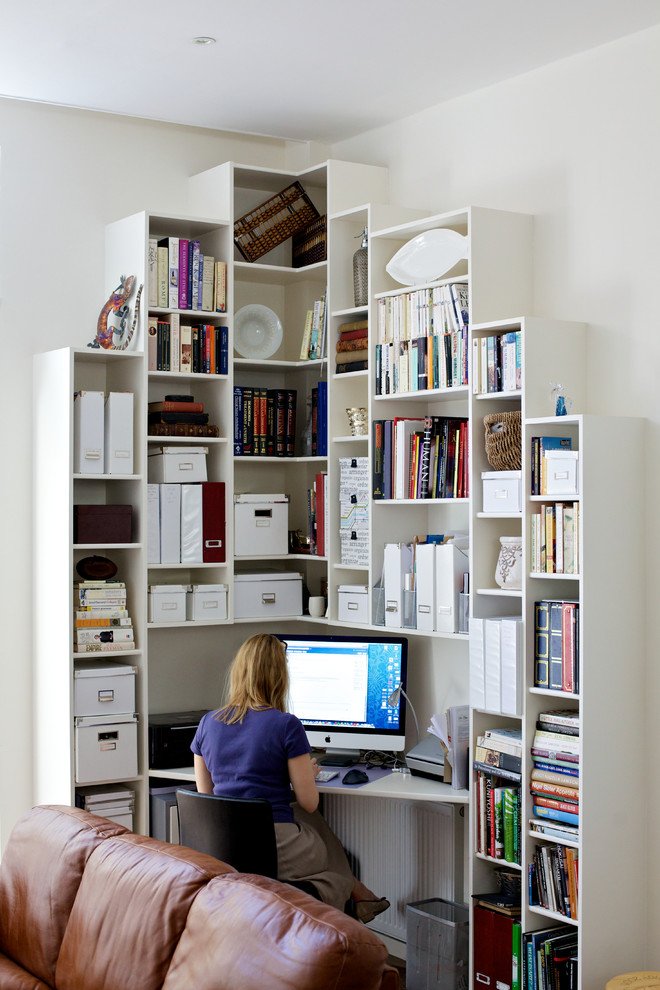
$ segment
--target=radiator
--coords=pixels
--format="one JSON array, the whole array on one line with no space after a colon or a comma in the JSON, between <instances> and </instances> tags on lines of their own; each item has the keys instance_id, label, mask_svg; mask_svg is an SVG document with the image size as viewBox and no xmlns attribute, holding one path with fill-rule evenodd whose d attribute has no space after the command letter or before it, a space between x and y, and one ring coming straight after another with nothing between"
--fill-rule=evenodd
<instances>
[{"instance_id":1,"label":"radiator","mask_svg":"<svg viewBox=\"0 0 660 990\"><path fill-rule=\"evenodd\" d=\"M434 897L462 900L463 847L460 809L455 806L415 801L325 794L323 802L324 817L346 849L357 876L379 896L388 897L392 906L376 918L370 927L383 934L405 942L406 936L405 907L407 903Z\"/></svg>"}]
</instances>

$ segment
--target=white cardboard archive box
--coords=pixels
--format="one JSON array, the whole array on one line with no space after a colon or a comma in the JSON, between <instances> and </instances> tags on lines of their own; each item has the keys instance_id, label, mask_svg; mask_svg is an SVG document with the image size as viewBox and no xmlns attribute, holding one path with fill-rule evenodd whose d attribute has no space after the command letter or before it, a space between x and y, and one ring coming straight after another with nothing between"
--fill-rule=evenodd
<instances>
[{"instance_id":1,"label":"white cardboard archive box","mask_svg":"<svg viewBox=\"0 0 660 990\"><path fill-rule=\"evenodd\" d=\"M123 715L100 715L85 717L75 717L74 722L76 783L102 782L106 780L135 777L138 772L137 745L137 714L125 714Z\"/></svg>"},{"instance_id":2,"label":"white cardboard archive box","mask_svg":"<svg viewBox=\"0 0 660 990\"><path fill-rule=\"evenodd\" d=\"M236 494L234 501L235 531L235 556L251 556L257 554L261 557L271 555L283 555L288 553L288 496L281 494L246 494Z\"/></svg>"},{"instance_id":3,"label":"white cardboard archive box","mask_svg":"<svg viewBox=\"0 0 660 990\"><path fill-rule=\"evenodd\" d=\"M368 587L364 585L339 585L338 590L338 620L343 621L361 623L368 623Z\"/></svg>"},{"instance_id":4,"label":"white cardboard archive box","mask_svg":"<svg viewBox=\"0 0 660 990\"><path fill-rule=\"evenodd\" d=\"M223 621L227 619L227 584L199 584L192 586L186 597L186 619L192 621Z\"/></svg>"},{"instance_id":5,"label":"white cardboard archive box","mask_svg":"<svg viewBox=\"0 0 660 990\"><path fill-rule=\"evenodd\" d=\"M236 574L234 580L234 618L298 616L302 615L302 574L291 572L276 573Z\"/></svg>"},{"instance_id":6,"label":"white cardboard archive box","mask_svg":"<svg viewBox=\"0 0 660 990\"><path fill-rule=\"evenodd\" d=\"M135 713L135 688L136 666L111 662L103 667L92 661L78 662L74 669L74 716L83 716Z\"/></svg>"},{"instance_id":7,"label":"white cardboard archive box","mask_svg":"<svg viewBox=\"0 0 660 990\"><path fill-rule=\"evenodd\" d=\"M541 494L554 495L578 495L578 451L568 450L551 450L544 453L545 467L545 491Z\"/></svg>"},{"instance_id":8,"label":"white cardboard archive box","mask_svg":"<svg viewBox=\"0 0 660 990\"><path fill-rule=\"evenodd\" d=\"M186 595L189 589L189 585L150 585L149 590L149 622L182 622L186 620Z\"/></svg>"},{"instance_id":9,"label":"white cardboard archive box","mask_svg":"<svg viewBox=\"0 0 660 990\"><path fill-rule=\"evenodd\" d=\"M184 446L178 447L165 446L150 450L148 460L148 468L149 482L158 483L193 483L207 481L207 473L206 456L208 452L208 447L196 446Z\"/></svg>"},{"instance_id":10,"label":"white cardboard archive box","mask_svg":"<svg viewBox=\"0 0 660 990\"><path fill-rule=\"evenodd\" d=\"M74 474L103 474L104 470L104 392L82 390L74 394Z\"/></svg>"},{"instance_id":11,"label":"white cardboard archive box","mask_svg":"<svg viewBox=\"0 0 660 990\"><path fill-rule=\"evenodd\" d=\"M522 471L502 471L482 472L483 500L483 512L500 513L522 512Z\"/></svg>"},{"instance_id":12,"label":"white cardboard archive box","mask_svg":"<svg viewBox=\"0 0 660 990\"><path fill-rule=\"evenodd\" d=\"M133 433L134 399L133 393L127 392L109 392L105 401L104 430L104 461L106 474L132 475L134 467Z\"/></svg>"}]
</instances>

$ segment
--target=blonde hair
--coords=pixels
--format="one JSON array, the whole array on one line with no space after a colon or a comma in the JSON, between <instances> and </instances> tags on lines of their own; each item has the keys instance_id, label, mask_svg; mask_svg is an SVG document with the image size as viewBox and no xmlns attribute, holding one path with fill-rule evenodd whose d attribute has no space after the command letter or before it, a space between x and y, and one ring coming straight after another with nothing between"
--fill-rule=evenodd
<instances>
[{"instance_id":1,"label":"blonde hair","mask_svg":"<svg viewBox=\"0 0 660 990\"><path fill-rule=\"evenodd\" d=\"M268 634L258 634L245 641L236 653L229 672L227 698L225 706L217 713L216 718L228 724L242 721L249 709L272 708L285 712L287 708L289 682L285 644L276 637Z\"/></svg>"}]
</instances>

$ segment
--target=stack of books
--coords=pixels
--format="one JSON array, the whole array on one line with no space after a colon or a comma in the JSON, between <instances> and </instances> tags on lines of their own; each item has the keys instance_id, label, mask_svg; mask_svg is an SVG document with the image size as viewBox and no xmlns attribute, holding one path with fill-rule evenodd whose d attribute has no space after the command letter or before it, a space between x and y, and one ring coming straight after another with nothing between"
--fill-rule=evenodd
<instances>
[{"instance_id":1,"label":"stack of books","mask_svg":"<svg viewBox=\"0 0 660 990\"><path fill-rule=\"evenodd\" d=\"M566 503L558 502L540 506L540 511L531 515L530 526L530 557L532 571L538 573L579 574L578 548L579 544L579 501Z\"/></svg>"},{"instance_id":2,"label":"stack of books","mask_svg":"<svg viewBox=\"0 0 660 990\"><path fill-rule=\"evenodd\" d=\"M485 729L483 734L477 737L473 767L477 771L476 790L476 851L487 856L513 863L520 863L521 851L521 786L522 746L521 728L498 728Z\"/></svg>"},{"instance_id":3,"label":"stack of books","mask_svg":"<svg viewBox=\"0 0 660 990\"><path fill-rule=\"evenodd\" d=\"M109 787L105 785L92 785L88 787L80 787L76 789L76 806L90 813L115 822L132 830L135 798L134 792L125 786L117 785Z\"/></svg>"},{"instance_id":4,"label":"stack of books","mask_svg":"<svg viewBox=\"0 0 660 990\"><path fill-rule=\"evenodd\" d=\"M147 340L148 371L166 371L185 374L190 373L224 375L228 374L228 327L224 325L204 324L195 325L181 324L179 313L171 313L166 318L148 317Z\"/></svg>"},{"instance_id":5,"label":"stack of books","mask_svg":"<svg viewBox=\"0 0 660 990\"><path fill-rule=\"evenodd\" d=\"M327 321L326 302L326 292L323 296L314 302L312 309L307 311L303 333L300 356L300 360L321 360L325 354L325 345Z\"/></svg>"},{"instance_id":6,"label":"stack of books","mask_svg":"<svg viewBox=\"0 0 660 990\"><path fill-rule=\"evenodd\" d=\"M368 321L367 318L341 324L338 328L338 336L336 346L336 374L343 374L366 370L368 366Z\"/></svg>"},{"instance_id":7,"label":"stack of books","mask_svg":"<svg viewBox=\"0 0 660 990\"><path fill-rule=\"evenodd\" d=\"M533 803L534 825L533 830L555 837L576 838L579 827L579 767L580 761L579 714L571 710L558 709L539 713L532 748L532 758L533 766L530 781L530 791Z\"/></svg>"},{"instance_id":8,"label":"stack of books","mask_svg":"<svg viewBox=\"0 0 660 990\"><path fill-rule=\"evenodd\" d=\"M297 398L297 391L293 389L272 389L256 386L234 386L234 455L239 456L260 456L293 457L295 453Z\"/></svg>"},{"instance_id":9,"label":"stack of books","mask_svg":"<svg viewBox=\"0 0 660 990\"><path fill-rule=\"evenodd\" d=\"M152 307L225 313L227 304L227 263L201 253L200 241L180 238L167 237L162 239L150 238L148 253L148 280L149 292L148 305Z\"/></svg>"},{"instance_id":10,"label":"stack of books","mask_svg":"<svg viewBox=\"0 0 660 990\"><path fill-rule=\"evenodd\" d=\"M375 390L377 395L382 395L460 386L468 384L468 286L464 283L452 283L380 298L378 302L375 354Z\"/></svg>"},{"instance_id":11,"label":"stack of books","mask_svg":"<svg viewBox=\"0 0 660 990\"><path fill-rule=\"evenodd\" d=\"M579 672L580 667L579 642L579 604L575 601L553 600L542 600L535 602L535 623L534 686L560 691L571 694L578 694L580 685Z\"/></svg>"},{"instance_id":12,"label":"stack of books","mask_svg":"<svg viewBox=\"0 0 660 990\"><path fill-rule=\"evenodd\" d=\"M522 937L522 948L523 976L521 984L527 990L570 990L578 986L578 930L573 926L561 925L550 928L524 933Z\"/></svg>"},{"instance_id":13,"label":"stack of books","mask_svg":"<svg viewBox=\"0 0 660 990\"><path fill-rule=\"evenodd\" d=\"M522 386L522 376L521 353L522 335L521 331L511 331L506 333L473 339L472 370L472 390L474 394L483 394L508 391L519 391Z\"/></svg>"},{"instance_id":14,"label":"stack of books","mask_svg":"<svg viewBox=\"0 0 660 990\"><path fill-rule=\"evenodd\" d=\"M106 580L87 580L74 584L74 652L78 654L84 653L113 652L131 650L135 649L134 635L132 621L127 610L127 595L125 582Z\"/></svg>"},{"instance_id":15,"label":"stack of books","mask_svg":"<svg viewBox=\"0 0 660 990\"><path fill-rule=\"evenodd\" d=\"M393 420L375 420L373 424L373 499L388 499L467 498L469 493L468 474L468 419L430 416L423 418L399 417Z\"/></svg>"},{"instance_id":16,"label":"stack of books","mask_svg":"<svg viewBox=\"0 0 660 990\"><path fill-rule=\"evenodd\" d=\"M148 427L150 436L181 436L214 437L219 436L219 428L209 423L209 414L204 411L204 403L195 401L193 395L165 395L164 400L148 402Z\"/></svg>"}]
</instances>

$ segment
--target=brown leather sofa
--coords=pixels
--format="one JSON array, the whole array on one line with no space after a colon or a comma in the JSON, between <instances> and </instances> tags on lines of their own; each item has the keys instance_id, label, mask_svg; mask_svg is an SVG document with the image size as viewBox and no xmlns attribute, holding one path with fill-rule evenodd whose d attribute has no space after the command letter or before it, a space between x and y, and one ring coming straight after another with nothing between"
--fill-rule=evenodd
<instances>
[{"instance_id":1,"label":"brown leather sofa","mask_svg":"<svg viewBox=\"0 0 660 990\"><path fill-rule=\"evenodd\" d=\"M207 855L133 834L120 826L77 809L45 805L32 810L15 826L0 864L0 990L276 990L398 990L398 973L386 964L387 952L381 940L358 922L290 886L261 877L239 873Z\"/></svg>"}]
</instances>

